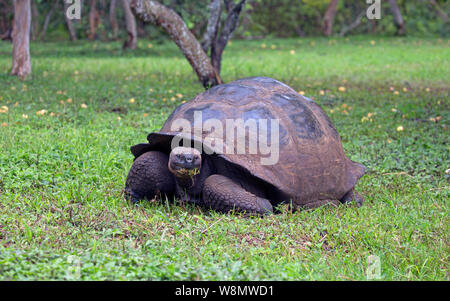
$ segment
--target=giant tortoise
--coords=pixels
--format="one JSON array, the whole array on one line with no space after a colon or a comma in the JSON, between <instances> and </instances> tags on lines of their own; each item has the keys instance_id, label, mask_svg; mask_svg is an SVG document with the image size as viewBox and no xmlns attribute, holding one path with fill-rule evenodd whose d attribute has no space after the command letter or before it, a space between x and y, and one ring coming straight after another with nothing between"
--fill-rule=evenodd
<instances>
[{"instance_id":1,"label":"giant tortoise","mask_svg":"<svg viewBox=\"0 0 450 301\"><path fill-rule=\"evenodd\" d=\"M274 207L281 203L288 203L293 210L315 208L324 204L355 203L361 206L363 199L354 189L356 182L364 173L366 167L347 158L344 152L339 134L321 107L310 99L301 95L285 84L267 77L251 77L216 86L198 95L193 99L177 107L167 120L159 132L150 133L147 138L148 142L132 146L131 151L135 158L126 181L125 194L133 203L143 199L150 199L162 195L174 196L179 200L194 203L223 212L235 211L256 214L272 212ZM269 155L270 150L279 153Z\"/></svg>"}]
</instances>

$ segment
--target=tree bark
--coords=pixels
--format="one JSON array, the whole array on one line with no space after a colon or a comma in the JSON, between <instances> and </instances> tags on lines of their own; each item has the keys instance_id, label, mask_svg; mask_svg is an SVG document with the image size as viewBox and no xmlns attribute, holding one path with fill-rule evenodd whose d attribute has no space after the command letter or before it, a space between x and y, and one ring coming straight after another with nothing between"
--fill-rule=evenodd
<instances>
[{"instance_id":1,"label":"tree bark","mask_svg":"<svg viewBox=\"0 0 450 301\"><path fill-rule=\"evenodd\" d=\"M389 2L390 8L394 18L394 22L396 26L398 35L404 35L406 32L405 25L403 20L402 15L398 6L395 0L389 0Z\"/></svg>"},{"instance_id":2,"label":"tree bark","mask_svg":"<svg viewBox=\"0 0 450 301\"><path fill-rule=\"evenodd\" d=\"M148 0L133 0L131 3L131 7L137 17L145 22L150 22L162 28L171 36L172 40L176 43L193 68L204 87L208 88L222 83L222 80L210 62L208 57L200 44L195 37L189 30L180 16L171 9L163 5L156 1Z\"/></svg>"},{"instance_id":3,"label":"tree bark","mask_svg":"<svg viewBox=\"0 0 450 301\"><path fill-rule=\"evenodd\" d=\"M233 8L234 3L233 0L224 0L225 9L227 13L230 13Z\"/></svg>"},{"instance_id":4,"label":"tree bark","mask_svg":"<svg viewBox=\"0 0 450 301\"><path fill-rule=\"evenodd\" d=\"M212 43L216 39L220 21L221 11L221 0L211 0L211 2L209 6L210 12L210 16L208 20L207 27L202 40L202 47L206 54L207 53L208 53Z\"/></svg>"},{"instance_id":5,"label":"tree bark","mask_svg":"<svg viewBox=\"0 0 450 301\"><path fill-rule=\"evenodd\" d=\"M233 33L237 26L239 19L239 17L246 0L242 0L232 8L229 11L227 18L221 32L220 36L215 43L213 43L211 50L211 62L219 75L221 70L221 65L222 55L225 48L229 39L231 38Z\"/></svg>"},{"instance_id":6,"label":"tree bark","mask_svg":"<svg viewBox=\"0 0 450 301\"><path fill-rule=\"evenodd\" d=\"M70 39L72 41L76 41L77 39L76 32L73 26L72 20L68 18L66 13L68 9L69 5L69 4L64 1L64 13L67 30L68 30Z\"/></svg>"},{"instance_id":7,"label":"tree bark","mask_svg":"<svg viewBox=\"0 0 450 301\"><path fill-rule=\"evenodd\" d=\"M326 37L331 36L332 32L334 19L337 11L337 5L339 0L331 0L325 13L322 25L322 32Z\"/></svg>"},{"instance_id":8,"label":"tree bark","mask_svg":"<svg viewBox=\"0 0 450 301\"><path fill-rule=\"evenodd\" d=\"M109 10L109 20L111 25L112 31L112 35L113 39L116 39L118 36L119 32L119 28L116 16L116 12L115 12L117 4L116 0L111 0Z\"/></svg>"},{"instance_id":9,"label":"tree bark","mask_svg":"<svg viewBox=\"0 0 450 301\"><path fill-rule=\"evenodd\" d=\"M96 7L97 1L95 0L91 0L90 4L89 23L89 32L88 39L93 40L96 38L96 31L100 22L100 16L98 12Z\"/></svg>"},{"instance_id":10,"label":"tree bark","mask_svg":"<svg viewBox=\"0 0 450 301\"><path fill-rule=\"evenodd\" d=\"M11 75L15 75L19 77L24 81L31 72L31 63L29 47L31 20L31 5L30 0L14 0L14 23L12 36L13 42L13 55Z\"/></svg>"},{"instance_id":11,"label":"tree bark","mask_svg":"<svg viewBox=\"0 0 450 301\"><path fill-rule=\"evenodd\" d=\"M122 0L126 24L127 36L127 40L123 43L123 48L135 49L136 48L137 40L137 27L135 17L132 12L130 6L130 0Z\"/></svg>"}]
</instances>

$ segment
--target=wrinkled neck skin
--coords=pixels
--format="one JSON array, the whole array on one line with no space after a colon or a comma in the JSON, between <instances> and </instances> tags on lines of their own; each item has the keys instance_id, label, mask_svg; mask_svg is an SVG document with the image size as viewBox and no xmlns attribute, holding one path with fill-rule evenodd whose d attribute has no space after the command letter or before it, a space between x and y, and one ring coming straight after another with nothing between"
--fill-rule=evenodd
<instances>
[{"instance_id":1,"label":"wrinkled neck skin","mask_svg":"<svg viewBox=\"0 0 450 301\"><path fill-rule=\"evenodd\" d=\"M180 200L186 202L197 204L201 204L203 185L207 177L208 177L214 173L214 168L213 164L208 156L204 156L202 160L202 166L199 174L192 177L175 177L176 185L176 197Z\"/></svg>"}]
</instances>

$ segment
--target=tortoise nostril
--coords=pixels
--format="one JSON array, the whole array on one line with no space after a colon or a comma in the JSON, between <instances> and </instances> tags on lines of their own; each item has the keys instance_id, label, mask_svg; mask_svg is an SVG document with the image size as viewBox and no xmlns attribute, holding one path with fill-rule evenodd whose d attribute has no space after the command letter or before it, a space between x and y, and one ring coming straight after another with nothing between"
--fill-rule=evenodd
<instances>
[{"instance_id":1,"label":"tortoise nostril","mask_svg":"<svg viewBox=\"0 0 450 301\"><path fill-rule=\"evenodd\" d=\"M192 155L187 155L186 154L185 159L187 163L191 163L193 160L193 159Z\"/></svg>"}]
</instances>

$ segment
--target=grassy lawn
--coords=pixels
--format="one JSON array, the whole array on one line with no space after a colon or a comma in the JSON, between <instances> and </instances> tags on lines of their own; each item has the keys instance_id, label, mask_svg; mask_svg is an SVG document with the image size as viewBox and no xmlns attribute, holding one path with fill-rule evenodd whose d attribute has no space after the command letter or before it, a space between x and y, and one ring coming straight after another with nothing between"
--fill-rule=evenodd
<instances>
[{"instance_id":1,"label":"grassy lawn","mask_svg":"<svg viewBox=\"0 0 450 301\"><path fill-rule=\"evenodd\" d=\"M450 53L448 40L351 37L347 39L325 39L234 41L225 49L222 78L227 81L250 76L269 76L282 81L312 98L323 107L338 129L348 157L367 166L367 172L356 187L367 200L363 207L341 206L293 213L288 211L263 218L246 218L236 215L225 215L168 200L162 203L148 202L133 206L126 204L121 193L133 158L128 147L145 140L148 132L157 131L176 106L203 91L188 63L172 43L140 42L136 52L122 52L120 43L36 43L32 45L33 80L22 82L9 76L11 44L0 42L0 106L6 106L0 116L0 279L79 279L251 280L365 280L369 255L379 256L382 280L449 280L449 193L450 165L449 126L450 116L449 87Z\"/></svg>"}]
</instances>

